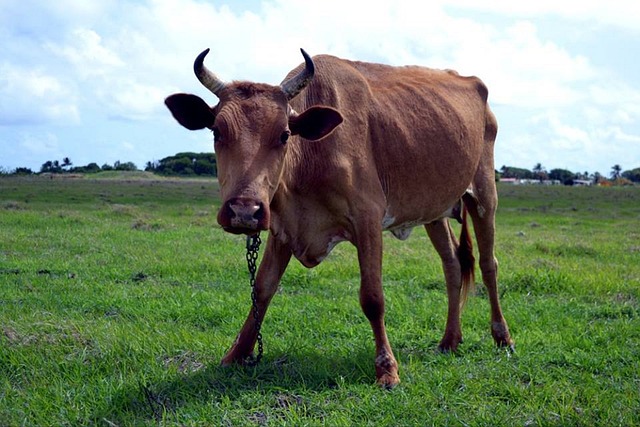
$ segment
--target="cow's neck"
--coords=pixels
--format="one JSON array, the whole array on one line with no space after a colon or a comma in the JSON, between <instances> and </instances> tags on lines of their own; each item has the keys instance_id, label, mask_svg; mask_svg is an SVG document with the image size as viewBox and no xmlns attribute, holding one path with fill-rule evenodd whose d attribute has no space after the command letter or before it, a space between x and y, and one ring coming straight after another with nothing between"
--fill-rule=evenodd
<instances>
[{"instance_id":1,"label":"cow's neck","mask_svg":"<svg viewBox=\"0 0 640 427\"><path fill-rule=\"evenodd\" d=\"M272 220L271 231L278 236L301 236L306 229L310 228L309 219L307 214L310 205L314 205L313 214L314 218L330 215L330 212L323 212L322 206L318 206L316 196L318 192L317 183L320 177L317 175L322 172L317 168L317 161L310 161L317 157L313 146L316 142L297 139L290 141L278 187L270 205Z\"/></svg>"}]
</instances>

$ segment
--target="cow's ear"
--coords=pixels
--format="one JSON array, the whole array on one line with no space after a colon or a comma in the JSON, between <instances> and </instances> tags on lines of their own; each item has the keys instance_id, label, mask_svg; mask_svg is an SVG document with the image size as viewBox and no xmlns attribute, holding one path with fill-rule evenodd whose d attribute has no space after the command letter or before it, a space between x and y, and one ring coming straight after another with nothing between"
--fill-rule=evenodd
<instances>
[{"instance_id":1,"label":"cow's ear","mask_svg":"<svg viewBox=\"0 0 640 427\"><path fill-rule=\"evenodd\" d=\"M343 122L343 118L339 111L333 108L324 106L313 106L302 113L298 115L290 117L289 122L289 127L292 135L299 135L306 139L316 141L328 135L339 125Z\"/></svg>"},{"instance_id":2,"label":"cow's ear","mask_svg":"<svg viewBox=\"0 0 640 427\"><path fill-rule=\"evenodd\" d=\"M174 117L181 125L190 130L197 130L205 128L212 128L214 124L215 116L212 110L206 102L198 96L190 94L179 93L171 95L165 99L165 104L169 109Z\"/></svg>"}]
</instances>

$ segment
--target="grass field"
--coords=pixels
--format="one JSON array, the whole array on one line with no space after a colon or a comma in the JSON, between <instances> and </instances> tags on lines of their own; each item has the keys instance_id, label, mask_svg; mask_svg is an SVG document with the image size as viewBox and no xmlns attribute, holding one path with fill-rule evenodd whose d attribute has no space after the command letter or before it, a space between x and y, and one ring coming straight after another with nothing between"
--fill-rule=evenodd
<instances>
[{"instance_id":1,"label":"grass field","mask_svg":"<svg viewBox=\"0 0 640 427\"><path fill-rule=\"evenodd\" d=\"M374 386L373 335L358 303L359 276L354 247L343 243L321 266L309 271L293 260L264 323L265 357L257 368L220 368L217 363L231 344L248 311L250 303L243 238L225 234L216 226L217 187L214 181L161 179L144 174L75 178L0 178L0 426L126 425L285 425L376 426L399 425L524 426L547 425L640 425L640 188L500 187L497 245L503 308L517 346L515 355L494 347L489 330L489 307L481 284L462 315L464 340L457 355L438 354L435 349L445 327L446 299L440 263L423 229L416 229L409 240L401 243L386 234L384 268L388 333L400 364L401 385L389 393Z\"/></svg>"}]
</instances>

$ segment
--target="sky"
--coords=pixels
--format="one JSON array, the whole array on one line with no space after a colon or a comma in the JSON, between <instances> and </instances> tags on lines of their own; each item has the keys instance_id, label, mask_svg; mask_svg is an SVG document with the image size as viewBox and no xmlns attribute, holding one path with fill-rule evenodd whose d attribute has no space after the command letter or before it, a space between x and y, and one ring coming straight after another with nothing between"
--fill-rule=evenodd
<instances>
[{"instance_id":1,"label":"sky","mask_svg":"<svg viewBox=\"0 0 640 427\"><path fill-rule=\"evenodd\" d=\"M147 163L184 151L207 152L214 150L210 131L188 131L176 123L162 102L166 96L176 92L195 93L214 105L218 100L199 83L192 72L193 59L205 48L212 48L205 64L225 80L248 80L278 85L287 73L301 62L300 47L312 55L326 53L344 58L397 65L416 65L457 70L460 74L478 76L489 86L489 102L498 119L500 128L495 150L496 168L506 165L531 169L539 162L548 170L559 168L608 175L616 163L624 170L640 167L640 3L636 0L583 0L579 2L539 0L535 2L458 0L407 1L291 0L131 0L117 1L55 0L0 0L0 168L6 171L25 166L37 172L45 161L69 157L75 166L133 161L140 169Z\"/></svg>"}]
</instances>

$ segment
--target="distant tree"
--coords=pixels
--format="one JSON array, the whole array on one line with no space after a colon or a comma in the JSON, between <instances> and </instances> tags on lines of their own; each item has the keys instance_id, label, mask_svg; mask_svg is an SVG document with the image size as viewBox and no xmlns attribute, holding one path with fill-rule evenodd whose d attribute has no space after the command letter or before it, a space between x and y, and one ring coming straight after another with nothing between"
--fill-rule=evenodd
<instances>
[{"instance_id":1,"label":"distant tree","mask_svg":"<svg viewBox=\"0 0 640 427\"><path fill-rule=\"evenodd\" d=\"M210 176L217 176L217 167L216 158L214 153L201 153L183 152L172 156L166 157L156 162L147 162L145 170L164 175L180 175L187 176L191 175Z\"/></svg>"},{"instance_id":2,"label":"distant tree","mask_svg":"<svg viewBox=\"0 0 640 427\"><path fill-rule=\"evenodd\" d=\"M194 165L194 172L198 175L208 175L215 176L217 173L215 164L206 159L197 159Z\"/></svg>"},{"instance_id":3,"label":"distant tree","mask_svg":"<svg viewBox=\"0 0 640 427\"><path fill-rule=\"evenodd\" d=\"M614 180L620 178L622 169L620 165L619 164L615 164L611 169L612 169L610 173L611 179Z\"/></svg>"},{"instance_id":4,"label":"distant tree","mask_svg":"<svg viewBox=\"0 0 640 427\"><path fill-rule=\"evenodd\" d=\"M94 162L91 163L85 166L74 167L69 169L69 172L74 173L93 173L98 172L102 169Z\"/></svg>"},{"instance_id":5,"label":"distant tree","mask_svg":"<svg viewBox=\"0 0 640 427\"><path fill-rule=\"evenodd\" d=\"M34 173L30 168L22 167L17 167L13 172L14 175L30 175Z\"/></svg>"},{"instance_id":6,"label":"distant tree","mask_svg":"<svg viewBox=\"0 0 640 427\"><path fill-rule=\"evenodd\" d=\"M600 173L596 171L591 176L595 184L598 184L606 180Z\"/></svg>"},{"instance_id":7,"label":"distant tree","mask_svg":"<svg viewBox=\"0 0 640 427\"><path fill-rule=\"evenodd\" d=\"M192 167L194 162L192 158L186 157L182 157L171 160L167 165L171 171L177 174L184 175L190 175L195 173Z\"/></svg>"},{"instance_id":8,"label":"distant tree","mask_svg":"<svg viewBox=\"0 0 640 427\"><path fill-rule=\"evenodd\" d=\"M93 162L85 166L86 172L91 173L95 173L100 171L101 169L99 165L97 163Z\"/></svg>"},{"instance_id":9,"label":"distant tree","mask_svg":"<svg viewBox=\"0 0 640 427\"><path fill-rule=\"evenodd\" d=\"M107 163L103 164L101 167L102 172L103 171L111 171L115 168Z\"/></svg>"},{"instance_id":10,"label":"distant tree","mask_svg":"<svg viewBox=\"0 0 640 427\"><path fill-rule=\"evenodd\" d=\"M529 179L532 179L534 176L531 171L526 169L508 166L503 165L500 171L503 178Z\"/></svg>"},{"instance_id":11,"label":"distant tree","mask_svg":"<svg viewBox=\"0 0 640 427\"><path fill-rule=\"evenodd\" d=\"M622 173L622 177L623 177L631 181L636 183L640 182L640 167L631 170L625 171Z\"/></svg>"},{"instance_id":12,"label":"distant tree","mask_svg":"<svg viewBox=\"0 0 640 427\"><path fill-rule=\"evenodd\" d=\"M60 165L59 161L55 160L56 161L51 161L49 160L42 164L40 171L40 173L58 173L62 172L62 169Z\"/></svg>"},{"instance_id":13,"label":"distant tree","mask_svg":"<svg viewBox=\"0 0 640 427\"><path fill-rule=\"evenodd\" d=\"M64 157L62 161L62 167L65 168L70 168L72 165L72 163L69 157Z\"/></svg>"},{"instance_id":14,"label":"distant tree","mask_svg":"<svg viewBox=\"0 0 640 427\"><path fill-rule=\"evenodd\" d=\"M534 177L540 181L542 181L548 178L547 172L540 162L538 163L533 167L532 172L534 176Z\"/></svg>"},{"instance_id":15,"label":"distant tree","mask_svg":"<svg viewBox=\"0 0 640 427\"><path fill-rule=\"evenodd\" d=\"M120 171L137 171L138 169L136 165L132 162L120 162L119 160L114 163L114 169Z\"/></svg>"},{"instance_id":16,"label":"distant tree","mask_svg":"<svg viewBox=\"0 0 640 427\"><path fill-rule=\"evenodd\" d=\"M551 169L548 174L548 178L552 180L558 180L564 184L568 185L572 185L574 177L578 177L574 173L568 170L564 169Z\"/></svg>"},{"instance_id":17,"label":"distant tree","mask_svg":"<svg viewBox=\"0 0 640 427\"><path fill-rule=\"evenodd\" d=\"M51 168L53 164L50 160L47 161L41 165L40 172L41 173L45 173L50 172Z\"/></svg>"},{"instance_id":18,"label":"distant tree","mask_svg":"<svg viewBox=\"0 0 640 427\"><path fill-rule=\"evenodd\" d=\"M154 172L156 170L158 166L158 162L154 161L147 161L145 165L144 171L150 172Z\"/></svg>"}]
</instances>

